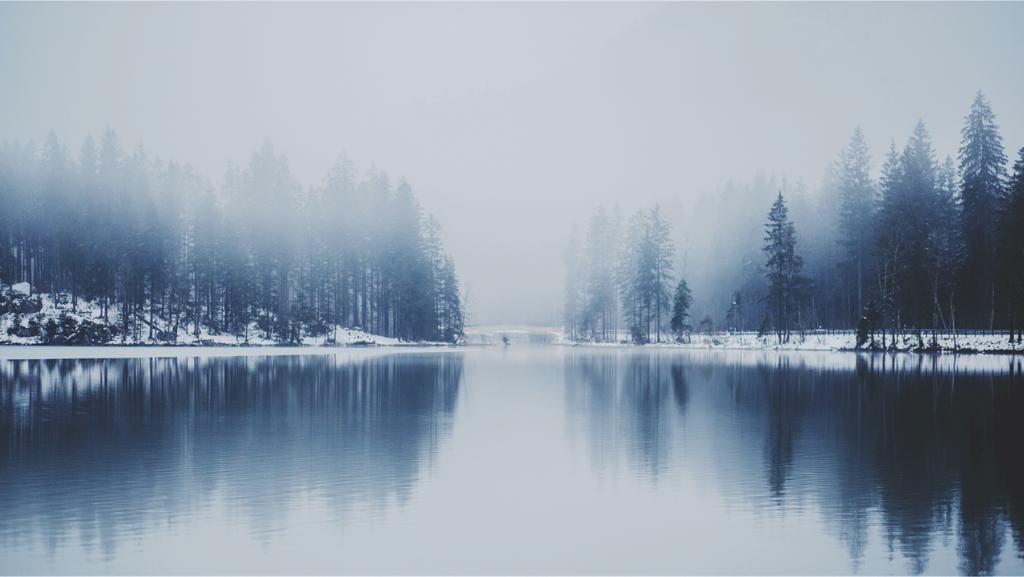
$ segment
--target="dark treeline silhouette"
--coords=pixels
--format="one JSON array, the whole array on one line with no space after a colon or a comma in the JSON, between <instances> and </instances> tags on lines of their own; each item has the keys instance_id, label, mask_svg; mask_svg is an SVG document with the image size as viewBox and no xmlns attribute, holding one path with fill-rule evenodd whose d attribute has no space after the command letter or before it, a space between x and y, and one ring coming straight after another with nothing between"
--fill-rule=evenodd
<instances>
[{"instance_id":1,"label":"dark treeline silhouette","mask_svg":"<svg viewBox=\"0 0 1024 577\"><path fill-rule=\"evenodd\" d=\"M761 179L745 190L730 186L711 202L699 202L697 218L709 221L714 238L704 267L688 274L702 327L776 334L784 342L793 330L859 330L861 346L887 347L897 332L915 336L919 348L937 347L936 334L964 329L1009 331L1009 339L1020 343L1024 334L1024 221L1024 147L1010 169L993 112L986 98L979 92L965 118L959 151L939 162L924 123L919 121L902 150L892 142L875 180L868 145L859 127L829 170L816 196L807 193L805 185ZM583 247L570 249L565 315L566 334L575 339L622 340L601 330L631 316L633 309L623 305L617 316L610 313L604 257L631 252L629 242L612 234L613 241L606 240L603 207L592 221ZM655 325L646 303L659 308L657 279L668 278L656 272L664 268L649 259L619 282L641 287L641 324ZM634 342L650 342L649 331L632 335Z\"/></svg>"},{"instance_id":2,"label":"dark treeline silhouette","mask_svg":"<svg viewBox=\"0 0 1024 577\"><path fill-rule=\"evenodd\" d=\"M107 129L98 145L88 136L76 157L52 132L38 151L32 144L3 143L0 156L0 281L9 285L28 281L33 292L51 294L73 312L85 301L96 307L96 316L113 331L112 340L174 341L180 334L229 334L247 342L252 333L280 342L297 342L308 336L331 342L338 326L358 328L376 334L405 339L455 342L461 337L463 324L458 282L452 260L443 249L437 221L425 216L405 181L393 185L379 169L359 175L349 161L339 160L319 185L304 190L291 175L287 161L266 142L243 168L229 168L222 187L215 189L188 167L150 157L143 148L125 154L114 131Z\"/></svg>"},{"instance_id":3,"label":"dark treeline silhouette","mask_svg":"<svg viewBox=\"0 0 1024 577\"><path fill-rule=\"evenodd\" d=\"M974 575L995 573L1002 559L1024 556L1024 465L1018 455L1024 423L1019 416L1024 407L1020 358L1006 356L1000 366L976 371L967 363L940 363L936 356L861 355L854 359L834 355L807 363L802 355L746 353L736 362L724 362L719 352L589 350L567 353L564 366L570 414L581 414L596 468L607 469L622 461L640 477L662 477L677 469L714 467L714 491L759 510L784 516L813 502L821 507L825 526L846 546L854 573L867 556L865 549L873 529L907 564L907 573L950 572L948 568L929 567L936 549L953 535L959 573ZM731 457L694 464L691 457L707 444Z\"/></svg>"}]
</instances>

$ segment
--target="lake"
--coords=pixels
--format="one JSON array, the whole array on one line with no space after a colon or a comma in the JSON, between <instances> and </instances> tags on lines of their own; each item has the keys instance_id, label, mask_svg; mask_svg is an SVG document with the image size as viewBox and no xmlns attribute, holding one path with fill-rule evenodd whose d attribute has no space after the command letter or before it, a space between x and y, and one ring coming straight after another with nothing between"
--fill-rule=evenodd
<instances>
[{"instance_id":1,"label":"lake","mask_svg":"<svg viewBox=\"0 0 1024 577\"><path fill-rule=\"evenodd\" d=\"M7 348L0 351L0 573L663 573L744 574L1024 573L1024 359L1008 356L950 356L514 346L507 348L244 351L93 349L84 352Z\"/></svg>"}]
</instances>

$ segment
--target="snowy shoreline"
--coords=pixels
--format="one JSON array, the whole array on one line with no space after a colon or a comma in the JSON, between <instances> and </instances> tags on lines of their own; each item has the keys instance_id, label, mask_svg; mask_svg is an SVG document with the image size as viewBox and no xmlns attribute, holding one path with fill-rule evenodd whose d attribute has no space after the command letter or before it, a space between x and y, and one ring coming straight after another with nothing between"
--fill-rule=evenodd
<instances>
[{"instance_id":1,"label":"snowy shoreline","mask_svg":"<svg viewBox=\"0 0 1024 577\"><path fill-rule=\"evenodd\" d=\"M664 342L639 345L626 342L597 342L560 339L559 344L570 346L660 348L672 349L725 350L831 351L842 352L894 352L928 354L1024 354L1024 343L1010 343L1008 332L939 333L934 337L939 347L931 349L932 335L929 331L922 334L926 348L920 349L916 333L903 333L896 335L895 347L887 335L887 348L856 348L856 333L852 331L794 333L788 342L779 342L773 334L760 336L755 332L697 334L691 335L688 342ZM881 345L881 336L876 334L876 345Z\"/></svg>"},{"instance_id":2,"label":"snowy shoreline","mask_svg":"<svg viewBox=\"0 0 1024 577\"><path fill-rule=\"evenodd\" d=\"M120 310L110 309L105 320L98 303L79 298L77 309L71 306L69 295L32 294L27 282L10 287L0 287L0 346L59 347L200 348L204 347L233 348L253 347L266 349L315 347L330 348L417 347L434 347L453 346L449 343L424 341L406 341L340 325L328 328L324 333L316 335L304 335L299 342L282 342L266 337L255 322L249 324L246 337L219 332L201 323L197 332L194 322L180 323L176 331L165 326L142 329L128 334L121 333Z\"/></svg>"},{"instance_id":3,"label":"snowy shoreline","mask_svg":"<svg viewBox=\"0 0 1024 577\"><path fill-rule=\"evenodd\" d=\"M0 366L5 362L43 360L159 359L196 359L246 357L327 356L332 356L339 359L375 357L379 355L436 353L457 354L459 347L409 344L402 346L263 346L154 346L113 345L99 346L77 345L64 346L44 345L0 345Z\"/></svg>"}]
</instances>

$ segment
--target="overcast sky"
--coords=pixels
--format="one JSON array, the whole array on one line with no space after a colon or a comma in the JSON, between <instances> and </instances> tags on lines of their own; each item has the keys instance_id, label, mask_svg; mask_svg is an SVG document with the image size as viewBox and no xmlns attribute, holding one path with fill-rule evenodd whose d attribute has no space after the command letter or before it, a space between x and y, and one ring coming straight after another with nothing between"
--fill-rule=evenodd
<instances>
[{"instance_id":1,"label":"overcast sky","mask_svg":"<svg viewBox=\"0 0 1024 577\"><path fill-rule=\"evenodd\" d=\"M573 221L582 225L598 203L618 203L628 210L661 200L685 207L699 195L712 194L729 179L744 181L764 171L815 184L857 124L863 127L877 161L891 138L903 143L919 117L929 125L940 157L956 151L962 120L977 89L989 95L1011 158L1024 142L1024 4L432 4L0 5L0 139L42 139L51 128L76 151L86 133L115 127L128 147L143 143L151 153L192 164L218 184L229 162L242 163L266 137L288 156L293 172L305 186L319 182L334 159L343 152L364 168L372 164L410 181L425 208L439 218L464 283L471 291L472 320L483 323L558 323L561 299L562 253Z\"/></svg>"}]
</instances>

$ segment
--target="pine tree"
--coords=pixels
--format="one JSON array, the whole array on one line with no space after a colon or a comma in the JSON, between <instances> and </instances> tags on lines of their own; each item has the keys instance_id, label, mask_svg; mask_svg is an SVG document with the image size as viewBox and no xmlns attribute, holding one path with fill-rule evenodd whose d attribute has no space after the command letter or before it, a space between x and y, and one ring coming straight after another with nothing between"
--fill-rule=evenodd
<instances>
[{"instance_id":1,"label":"pine tree","mask_svg":"<svg viewBox=\"0 0 1024 577\"><path fill-rule=\"evenodd\" d=\"M993 111L984 95L979 90L965 120L959 154L963 210L963 233L966 250L966 259L963 271L963 289L964 308L974 324L986 323L991 329L995 321L996 294L995 273L995 223L1004 195L1007 161Z\"/></svg>"},{"instance_id":2,"label":"pine tree","mask_svg":"<svg viewBox=\"0 0 1024 577\"><path fill-rule=\"evenodd\" d=\"M390 226L390 237L387 243L387 274L391 281L393 294L392 298L393 318L391 323L395 332L400 338L414 340L430 333L431 327L437 326L434 309L434 293L423 289L434 286L434 275L438 272L431 265L422 234L421 209L412 194L411 187L403 181L396 189L393 201L393 220Z\"/></svg>"},{"instance_id":3,"label":"pine tree","mask_svg":"<svg viewBox=\"0 0 1024 577\"><path fill-rule=\"evenodd\" d=\"M901 160L895 148L895 143L891 142L882 170L880 182L880 197L877 222L878 266L877 272L881 309L880 315L888 327L895 328L898 319L896 295L899 291L898 283L903 279L902 269L904 248L906 244L906 231L901 222L901 216L904 204L901 185L902 175Z\"/></svg>"},{"instance_id":4,"label":"pine tree","mask_svg":"<svg viewBox=\"0 0 1024 577\"><path fill-rule=\"evenodd\" d=\"M960 227L961 211L955 165L951 158L947 157L939 169L936 188L935 204L933 213L934 219L929 229L927 248L931 261L929 265L931 272L933 346L937 346L935 339L935 331L939 328L956 331L956 316L955 299L956 279L963 262L964 250Z\"/></svg>"},{"instance_id":5,"label":"pine tree","mask_svg":"<svg viewBox=\"0 0 1024 577\"><path fill-rule=\"evenodd\" d=\"M865 279L869 273L874 220L876 204L874 187L870 174L870 155L862 130L857 127L841 157L838 183L840 204L839 213L839 241L845 252L843 266L852 268L856 299L856 311L860 311L864 306L865 296ZM850 278L851 274L843 277Z\"/></svg>"},{"instance_id":6,"label":"pine tree","mask_svg":"<svg viewBox=\"0 0 1024 577\"><path fill-rule=\"evenodd\" d=\"M438 321L437 327L440 334L445 334L448 328L447 304L445 299L449 289L447 285L448 280L445 275L446 259L443 250L440 235L440 225L434 217L430 216L426 221L424 232L424 258L432 270L431 277L433 284L433 315ZM440 336L436 340L442 340Z\"/></svg>"},{"instance_id":7,"label":"pine tree","mask_svg":"<svg viewBox=\"0 0 1024 577\"><path fill-rule=\"evenodd\" d=\"M647 215L641 211L637 211L629 220L623 245L623 249L618 268L618 280L620 299L631 340L639 345L649 341L649 303L652 269L649 265L649 251L645 251L648 242L649 226Z\"/></svg>"},{"instance_id":8,"label":"pine tree","mask_svg":"<svg viewBox=\"0 0 1024 577\"><path fill-rule=\"evenodd\" d=\"M933 228L939 221L937 210L939 203L936 185L936 165L929 135L923 122L919 121L902 154L897 155L893 145L884 164L880 186L882 194L878 218L879 286L883 316L888 326L894 329L912 328L916 332L920 346L925 346L920 329L932 323L935 311L931 288L938 274L935 268L938 262L933 253Z\"/></svg>"},{"instance_id":9,"label":"pine tree","mask_svg":"<svg viewBox=\"0 0 1024 577\"><path fill-rule=\"evenodd\" d=\"M442 323L443 329L441 337L444 342L457 343L463 339L465 319L459 285L456 273L454 263L451 257L446 255L444 259L444 264L441 272L444 290L442 294L443 310L443 319Z\"/></svg>"},{"instance_id":10,"label":"pine tree","mask_svg":"<svg viewBox=\"0 0 1024 577\"><path fill-rule=\"evenodd\" d=\"M671 309L672 287L672 273L675 250L671 237L671 226L664 217L659 206L655 205L651 210L649 220L649 229L645 252L650 253L645 260L651 268L651 282L649 299L654 308L653 319L655 323L656 338L657 342L661 342L661 334L664 327L662 320Z\"/></svg>"},{"instance_id":11,"label":"pine tree","mask_svg":"<svg viewBox=\"0 0 1024 577\"><path fill-rule=\"evenodd\" d=\"M674 246L671 240L671 228L658 206L646 212L639 211L630 219L622 255L617 269L620 298L632 340L640 345L650 342L653 331L656 340L661 341L661 334L665 327L663 321L668 319L671 310Z\"/></svg>"},{"instance_id":12,"label":"pine tree","mask_svg":"<svg viewBox=\"0 0 1024 577\"><path fill-rule=\"evenodd\" d=\"M919 121L902 154L901 163L902 172L900 186L902 197L899 213L899 225L906 230L907 238L906 248L903 253L902 279L897 283L900 289L897 298L902 324L917 329L919 345L924 346L919 328L928 326L933 308L931 300L925 297L930 280L936 276L932 269L936 261L929 258L929 239L936 220L935 210L937 205L936 184L936 165L929 135L923 122Z\"/></svg>"},{"instance_id":13,"label":"pine tree","mask_svg":"<svg viewBox=\"0 0 1024 577\"><path fill-rule=\"evenodd\" d=\"M787 208L782 192L780 191L770 210L765 228L763 251L767 256L766 270L765 274L769 284L767 297L768 313L768 322L780 342L788 342L806 286L806 281L801 275L803 260L796 252L796 233Z\"/></svg>"},{"instance_id":14,"label":"pine tree","mask_svg":"<svg viewBox=\"0 0 1024 577\"><path fill-rule=\"evenodd\" d=\"M680 280L674 292L671 322L671 329L677 341L682 340L685 334L691 330L687 322L689 317L689 311L693 300L691 291L687 284L685 278Z\"/></svg>"}]
</instances>

